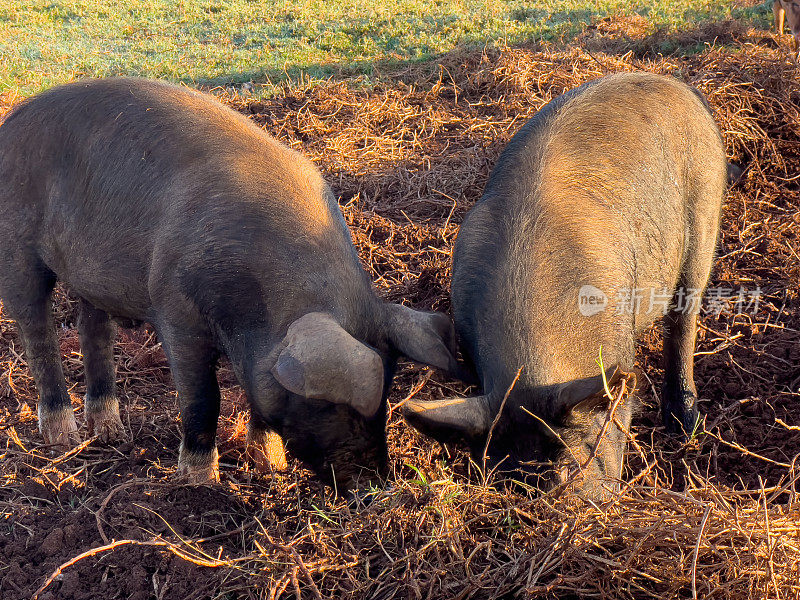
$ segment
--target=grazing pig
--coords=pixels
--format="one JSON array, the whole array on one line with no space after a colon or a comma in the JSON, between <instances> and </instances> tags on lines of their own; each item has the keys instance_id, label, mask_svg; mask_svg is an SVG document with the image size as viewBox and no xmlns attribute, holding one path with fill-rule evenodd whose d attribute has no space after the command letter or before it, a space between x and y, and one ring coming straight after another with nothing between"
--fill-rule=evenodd
<instances>
[{"instance_id":1,"label":"grazing pig","mask_svg":"<svg viewBox=\"0 0 800 600\"><path fill-rule=\"evenodd\" d=\"M80 81L50 90L15 107L0 126L0 295L6 312L17 321L39 395L39 426L47 444L71 445L79 437L64 379L51 311L51 290L60 279L80 298L79 328L86 375L85 411L89 432L110 440L122 433L112 359L113 323L151 322L168 356L180 404L183 434L178 469L194 483L218 477L215 436L221 400L214 368L220 355L226 356L251 405L251 438L274 448L276 432L292 453L341 490L354 485L361 471L370 474L386 470L385 399L399 354L447 370L455 369L453 328L447 316L380 302L360 262L333 194L314 165L263 132L251 121L201 93L155 81L123 78Z\"/></svg>"},{"instance_id":2,"label":"grazing pig","mask_svg":"<svg viewBox=\"0 0 800 600\"><path fill-rule=\"evenodd\" d=\"M468 214L458 234L453 257L452 300L457 333L482 385L482 396L405 404L405 416L412 425L441 440L466 439L479 463L487 451L489 464L534 473L534 463L549 463L563 480L570 465L582 465L582 492L599 497L620 477L632 402L619 404L612 423L605 423L607 407L598 358L600 350L612 384L634 368L636 336L665 312L665 378L662 406L668 430L692 432L697 418L693 365L697 307L695 301L707 283L712 264L726 182L726 158L720 134L700 93L673 79L641 72L605 77L584 85L546 104L511 140L489 178L483 197Z\"/></svg>"}]
</instances>

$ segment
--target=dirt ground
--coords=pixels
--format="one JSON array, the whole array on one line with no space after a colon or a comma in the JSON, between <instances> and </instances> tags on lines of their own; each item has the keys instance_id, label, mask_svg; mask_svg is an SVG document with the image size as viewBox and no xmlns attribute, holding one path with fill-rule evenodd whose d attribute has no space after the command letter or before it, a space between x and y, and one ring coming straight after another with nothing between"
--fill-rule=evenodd
<instances>
[{"instance_id":1,"label":"dirt ground","mask_svg":"<svg viewBox=\"0 0 800 600\"><path fill-rule=\"evenodd\" d=\"M254 101L234 90L212 90L284 142L316 160L335 189L361 255L382 296L420 308L448 310L449 252L463 216L479 197L489 171L506 142L543 103L581 83L608 73L641 69L679 77L705 92L723 133L730 159L745 169L741 183L728 193L712 287L761 292L757 303L738 315L735 298L702 318L695 375L706 425L687 445L666 438L658 415L661 339L658 327L643 337L638 365L645 378L625 477L633 483L620 501L604 507L484 486L460 450L444 449L412 431L393 413L388 424L393 471L389 489L377 492L369 507L337 499L298 463L274 477L259 475L243 456L247 414L243 394L224 364L219 373L223 397L219 432L222 484L196 488L172 484L180 438L177 404L166 359L154 335L145 329L118 333L118 380L128 441L108 448L93 441L61 456L50 455L36 429L36 394L12 321L0 319L0 600L112 599L377 598L800 598L800 502L795 494L800 440L800 98L797 67L784 40L728 22L668 36L639 19L599 20L568 48L523 47L486 51L456 51L430 65L401 68L374 87L335 79L316 86L289 86L275 99ZM80 421L84 384L73 302L59 289L55 312L66 373ZM406 397L439 398L465 389L424 369L404 365L389 397L393 406ZM686 48L704 48L684 57Z\"/></svg>"}]
</instances>

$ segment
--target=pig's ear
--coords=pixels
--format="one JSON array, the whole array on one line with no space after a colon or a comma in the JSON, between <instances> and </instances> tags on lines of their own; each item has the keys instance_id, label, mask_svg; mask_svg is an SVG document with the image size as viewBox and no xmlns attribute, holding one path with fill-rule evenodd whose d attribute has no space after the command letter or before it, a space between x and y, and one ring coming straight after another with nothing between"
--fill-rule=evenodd
<instances>
[{"instance_id":1,"label":"pig's ear","mask_svg":"<svg viewBox=\"0 0 800 600\"><path fill-rule=\"evenodd\" d=\"M403 415L409 424L423 433L441 442L448 442L460 440L473 441L480 438L489 431L493 418L487 400L484 396L465 398L456 398L434 401L416 401L412 400L405 403L402 408Z\"/></svg>"},{"instance_id":2,"label":"pig's ear","mask_svg":"<svg viewBox=\"0 0 800 600\"><path fill-rule=\"evenodd\" d=\"M390 343L402 354L412 360L436 367L456 376L460 373L460 368L456 360L456 345L455 332L451 320L443 313L417 311L399 304L385 304L385 325Z\"/></svg>"},{"instance_id":3,"label":"pig's ear","mask_svg":"<svg viewBox=\"0 0 800 600\"><path fill-rule=\"evenodd\" d=\"M282 343L283 348L270 372L278 382L289 391L308 398L324 399L330 402L349 405L367 418L376 414L381 404L384 380L383 362L376 352L351 336L327 313L308 313L291 324Z\"/></svg>"},{"instance_id":4,"label":"pig's ear","mask_svg":"<svg viewBox=\"0 0 800 600\"><path fill-rule=\"evenodd\" d=\"M565 383L559 387L557 399L554 408L554 416L563 416L580 404L587 401L596 399L598 404L603 402L605 398L605 390L602 374L597 376L581 379ZM621 370L615 365L606 370L605 375L609 389L615 388L624 378L629 390L635 383L635 375Z\"/></svg>"}]
</instances>

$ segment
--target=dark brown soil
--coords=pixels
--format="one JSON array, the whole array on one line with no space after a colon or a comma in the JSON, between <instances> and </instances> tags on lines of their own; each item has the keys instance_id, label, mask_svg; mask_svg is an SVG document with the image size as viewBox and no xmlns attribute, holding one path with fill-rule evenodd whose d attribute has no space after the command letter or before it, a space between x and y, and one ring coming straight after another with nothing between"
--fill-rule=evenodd
<instances>
[{"instance_id":1,"label":"dark brown soil","mask_svg":"<svg viewBox=\"0 0 800 600\"><path fill-rule=\"evenodd\" d=\"M364 262L384 298L448 311L449 252L461 219L480 194L489 170L509 137L545 102L584 81L619 70L643 69L682 78L706 93L725 138L730 158L746 170L741 182L727 197L717 264L711 286L762 292L757 309L737 316L731 301L720 315L703 315L695 374L706 426L689 444L679 444L664 435L658 416L661 338L657 328L643 337L639 362L645 385L626 477L637 482L627 499L612 507L581 507L571 501L483 487L461 452L443 449L412 432L395 413L388 423L394 476L369 507L338 500L297 463L276 477L261 476L243 457L247 415L243 395L225 365L219 370L223 401L219 432L223 482L218 486L193 488L172 483L179 442L177 406L167 363L154 335L145 330L119 332L118 374L128 441L109 448L93 443L60 458L44 448L36 427L36 393L12 322L0 320L0 600L30 599L59 567L62 572L37 596L42 600L116 599L163 600L314 597L397 598L604 597L608 598L693 597L742 598L799 598L800 505L794 492L800 448L800 132L798 69L787 50L767 34L726 22L671 36L640 20L605 19L587 30L574 47L558 50L524 48L450 53L431 65L409 68L366 91L344 82L289 88L272 100L253 101L233 93L222 97L284 142L316 160L334 186ZM74 408L82 419L83 376L72 301L59 289L55 308ZM444 397L465 388L407 365L398 376L390 400L394 405L414 390L420 398ZM683 57L679 51L706 43L704 51Z\"/></svg>"}]
</instances>

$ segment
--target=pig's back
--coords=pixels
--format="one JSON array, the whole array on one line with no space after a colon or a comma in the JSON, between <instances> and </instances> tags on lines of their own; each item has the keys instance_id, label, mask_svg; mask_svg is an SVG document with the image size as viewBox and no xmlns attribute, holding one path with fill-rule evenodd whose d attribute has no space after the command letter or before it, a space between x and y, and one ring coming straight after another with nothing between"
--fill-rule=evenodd
<instances>
[{"instance_id":1,"label":"pig's back","mask_svg":"<svg viewBox=\"0 0 800 600\"><path fill-rule=\"evenodd\" d=\"M325 239L325 250L354 254L342 219L319 173L311 163L261 131L254 123L203 94L165 83L139 79L122 78L71 83L45 92L15 107L0 126L0 179L14 183L0 191L0 226L15 245L35 245L45 265L76 292L115 315L148 319L152 300L149 290L174 267L207 270L221 264L237 265L236 277L246 268L254 278L263 279L270 266L266 246L285 246L285 256L294 258L296 266L312 264L305 257L307 241Z\"/></svg>"},{"instance_id":2,"label":"pig's back","mask_svg":"<svg viewBox=\"0 0 800 600\"><path fill-rule=\"evenodd\" d=\"M653 319L653 312L640 319L614 303L629 290L647 289L646 310L650 291L671 290L679 276L689 221L687 203L703 155L724 166L724 155L716 126L699 97L683 84L648 74L628 74L595 80L555 100L534 116L509 143L493 171L483 196L463 224L455 247L452 290L456 325L477 363L494 363L483 370L490 374L501 372L500 386L524 363L536 384L549 384L594 375L600 345L610 365L623 357L609 356L614 348L631 355L636 331ZM586 317L579 312L579 292L588 284L606 293L610 305L601 313Z\"/></svg>"},{"instance_id":3,"label":"pig's back","mask_svg":"<svg viewBox=\"0 0 800 600\"><path fill-rule=\"evenodd\" d=\"M207 197L230 189L245 171L242 163L249 160L251 170L259 167L257 156L269 153L272 162L284 167L303 160L267 135L242 116L203 94L162 82L131 78L117 78L73 83L51 89L22 103L12 110L0 127L0 171L17 179L17 196L24 195L34 210L47 210L57 199L69 202L85 223L102 218L131 227L139 227L157 222L159 216L199 188Z\"/></svg>"}]
</instances>

